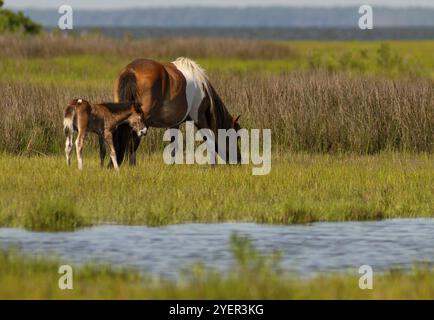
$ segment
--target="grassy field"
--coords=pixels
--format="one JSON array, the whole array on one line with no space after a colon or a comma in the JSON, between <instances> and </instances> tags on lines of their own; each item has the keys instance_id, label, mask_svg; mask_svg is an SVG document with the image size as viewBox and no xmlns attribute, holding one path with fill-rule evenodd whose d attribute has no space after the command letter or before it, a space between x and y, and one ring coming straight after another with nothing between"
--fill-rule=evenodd
<instances>
[{"instance_id":1,"label":"grassy field","mask_svg":"<svg viewBox=\"0 0 434 320\"><path fill-rule=\"evenodd\" d=\"M248 239L234 235L231 242L231 250L236 260L230 270L224 274L205 269L201 264L194 264L189 271L183 271L177 281L140 275L131 270L114 270L104 265L73 266L73 290L60 290L58 286L59 276L58 271L61 261L23 257L12 251L0 251L0 299L430 299L434 299L434 271L425 266L415 266L411 272L404 272L397 270L374 274L372 290L360 290L359 285L359 277L358 270L319 276L309 279L300 280L296 275L285 272L280 266L278 253L264 255L256 251Z\"/></svg>"},{"instance_id":2,"label":"grassy field","mask_svg":"<svg viewBox=\"0 0 434 320\"><path fill-rule=\"evenodd\" d=\"M341 221L434 216L434 74L434 41L349 42L276 42L227 39L113 40L93 35L82 37L45 34L36 37L0 36L0 185L0 227L20 227L37 231L69 230L101 223L160 225L193 222L243 221L278 224L308 223L318 221ZM78 171L74 157L73 168L67 168L63 154L62 111L68 101L77 96L94 101L111 101L113 93L113 81L120 69L134 58L142 56L171 62L176 56L191 56L207 69L212 82L233 114L241 114L241 126L248 128L271 128L273 153L271 174L264 176L252 176L251 166L167 166L162 159L162 131L152 128L140 148L137 167L122 167L120 172L99 169L94 138L85 148L84 171ZM116 271L106 266L78 267L74 274L74 291L60 291L57 286L59 261L28 258L11 251L0 251L0 298L105 298L208 299L215 298L278 299L305 298L328 299L434 299L434 272L427 268L416 268L408 274L394 270L375 276L374 290L359 290L357 271L319 276L305 282L279 268L277 255L262 256L246 241L234 239L232 249L237 262L227 274L218 274L196 265L177 282L140 275L133 271Z\"/></svg>"},{"instance_id":3,"label":"grassy field","mask_svg":"<svg viewBox=\"0 0 434 320\"><path fill-rule=\"evenodd\" d=\"M401 42L381 43L369 43L365 45L342 42L332 44L299 42L288 44L292 48L287 57L278 56L272 59L260 58L253 54L245 58L236 56L222 57L199 56L195 59L210 73L238 74L246 76L257 74L271 75L294 71L302 72L307 71L345 72L351 75L384 76L396 78L401 77L421 77L434 79L434 62L430 55L434 48L434 41L416 43ZM7 81L17 81L24 80L39 84L45 84L50 83L68 85L80 85L84 87L91 85L97 87L112 86L113 81L123 66L138 57L147 57L167 61L171 61L182 54L166 56L148 54L145 50L120 56L116 54L98 54L91 51L58 55L54 55L48 58L38 56L20 57L5 55L0 62L0 66L4 71L0 76L0 80ZM85 83L78 83L80 78L85 79ZM414 53L414 47L422 49Z\"/></svg>"},{"instance_id":4,"label":"grassy field","mask_svg":"<svg viewBox=\"0 0 434 320\"><path fill-rule=\"evenodd\" d=\"M179 56L188 56L198 60L209 72L250 73L278 73L297 70L301 71L323 69L329 71L346 71L357 74L400 76L405 75L434 77L434 63L432 56L434 41L395 41L371 42L337 41L333 42L311 41L300 41L280 42L234 39L202 39L115 40L92 35L81 37L63 37L50 34L36 37L0 36L0 54L2 67L8 70L29 72L34 80L39 80L38 76L42 76L43 81L49 80L42 75L45 63L70 72L66 75L61 73L52 75L52 81L67 79L76 75L75 71L86 75L88 81L112 83L112 78L116 76L122 66L138 56L170 61ZM12 74L6 73L1 77L15 76L18 72ZM97 70L99 72L87 72Z\"/></svg>"},{"instance_id":5,"label":"grassy field","mask_svg":"<svg viewBox=\"0 0 434 320\"><path fill-rule=\"evenodd\" d=\"M132 40L114 40L95 36L73 37L45 34L37 37L0 36L0 66L5 71L0 74L0 153L1 185L0 206L0 226L27 226L36 229L55 223L49 219L44 223L45 212L66 212L73 226L99 222L136 223L154 225L192 221L220 221L235 220L268 223L291 223L324 220L359 220L433 215L434 84L430 76L434 66L431 58L434 42L275 42L226 39ZM241 126L248 128L268 128L272 129L273 167L270 176L253 177L249 167L169 167L163 164L161 157L163 147L162 130L152 129L141 146L140 163L137 168L123 168L120 174L99 170L96 165L95 144L87 144L86 170L80 174L75 168L66 170L63 158L62 112L66 102L77 96L94 101L110 101L112 97L112 83L118 71L134 57L141 56L170 60L178 55L187 55L199 60L207 69L214 85L233 114L241 114Z\"/></svg>"},{"instance_id":6,"label":"grassy field","mask_svg":"<svg viewBox=\"0 0 434 320\"><path fill-rule=\"evenodd\" d=\"M161 154L141 155L137 168L123 167L120 172L100 169L96 154L91 152L85 155L84 172L79 172L74 161L72 168L67 168L64 158L59 156L18 157L4 154L0 158L0 226L21 226L35 230L43 229L47 230L69 228L82 225L101 223L113 223L158 225L191 222L247 221L282 224L305 223L316 221L333 221L366 220L402 217L434 217L434 158L432 154L419 154L389 153L372 156L294 154L279 155L274 154L271 173L266 176L252 176L251 166L215 166L181 165L171 166L164 164Z\"/></svg>"},{"instance_id":7,"label":"grassy field","mask_svg":"<svg viewBox=\"0 0 434 320\"><path fill-rule=\"evenodd\" d=\"M135 57L148 57L170 61L180 54L196 58L209 72L210 79L233 114L241 114L241 125L248 128L271 128L273 135L273 147L280 152L344 153L371 154L387 150L410 152L434 152L434 84L431 78L434 68L434 63L431 54L434 49L434 41L408 42L278 42L225 39L143 40L113 40L95 36L79 37L63 37L52 34L29 38L0 36L0 94L3 98L0 102L0 111L4 116L0 118L0 151L16 154L59 154L63 148L61 118L65 103L75 97L87 98L92 101L111 101L113 94L113 82L120 69ZM161 151L162 131L152 130L143 147L147 152Z\"/></svg>"}]
</instances>

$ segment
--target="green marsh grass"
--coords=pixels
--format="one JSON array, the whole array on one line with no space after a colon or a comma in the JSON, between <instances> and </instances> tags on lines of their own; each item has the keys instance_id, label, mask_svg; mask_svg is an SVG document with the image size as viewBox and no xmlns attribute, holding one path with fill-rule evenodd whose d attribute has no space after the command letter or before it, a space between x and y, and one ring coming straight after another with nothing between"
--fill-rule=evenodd
<instances>
[{"instance_id":1,"label":"green marsh grass","mask_svg":"<svg viewBox=\"0 0 434 320\"><path fill-rule=\"evenodd\" d=\"M89 226L89 225L82 216L78 214L73 203L61 198L56 199L42 199L36 204L32 204L32 206L25 211L23 219L23 227L32 231L49 231L53 232L68 231L73 231L81 227Z\"/></svg>"},{"instance_id":2,"label":"green marsh grass","mask_svg":"<svg viewBox=\"0 0 434 320\"><path fill-rule=\"evenodd\" d=\"M43 195L49 195L51 199L62 199L74 204L75 210L88 223L140 224L153 226L191 222L243 221L278 224L305 223L321 221L377 220L386 218L434 217L434 159L432 154L388 153L370 156L345 155L273 154L271 173L265 176L252 176L251 165L233 166L165 165L161 154L139 154L137 167L123 166L119 172L100 169L96 151L89 146L84 157L84 171L77 170L75 157L69 169L62 156L26 156L0 155L0 226L25 226L28 210L39 204Z\"/></svg>"},{"instance_id":3,"label":"green marsh grass","mask_svg":"<svg viewBox=\"0 0 434 320\"><path fill-rule=\"evenodd\" d=\"M269 42L226 39L178 39L168 44L162 40L142 41L116 40L99 37L62 37L51 33L36 37L20 37L0 36L0 97L0 190L0 226L24 226L29 220L29 208L35 208L44 201L43 194L49 195L51 200L62 199L74 204L74 210L88 223L114 222L118 223L158 225L191 221L209 222L234 220L285 224L332 220L371 220L396 217L433 216L434 82L419 71L421 67L429 73L434 69L432 58L434 41L404 42ZM196 58L209 72L209 77L233 115L241 114L240 123L245 128L272 129L273 167L269 176L252 178L250 167L231 167L167 166L162 163L163 130L152 128L141 144L138 168L123 167L120 173L98 170L94 136L86 145L85 170L79 173L75 167L67 169L63 159L64 139L62 127L62 115L65 104L73 98L80 97L97 102L112 100L114 79L121 68L135 57L148 57L169 61L181 54ZM362 56L363 68L356 63Z\"/></svg>"},{"instance_id":4,"label":"green marsh grass","mask_svg":"<svg viewBox=\"0 0 434 320\"><path fill-rule=\"evenodd\" d=\"M39 231L62 231L99 223L140 224L155 226L178 223L239 221L284 224L434 216L434 83L434 41L350 42L314 42L310 41L278 42L225 39L115 40L92 36L84 37L44 34L37 37L0 36L0 178L0 227L21 227ZM77 171L75 160L68 169L63 156L62 110L72 97L84 97L92 101L111 101L113 93L113 82L120 69L134 58L145 57L168 61L182 55L196 59L206 68L213 83L232 113L241 115L241 125L248 128L271 128L273 145L272 171L268 176L252 176L250 166L166 166L162 160L162 131L153 128L141 144L138 167L123 166L120 172L99 169L94 138L85 146L84 171ZM228 274L219 274L195 264L179 283L140 275L130 271L114 271L111 267L91 265L74 269L74 291L60 291L57 286L59 261L30 258L8 251L0 251L0 299L103 299L236 299L434 299L434 272L426 268L416 268L410 273L391 271L375 277L374 290L360 290L358 286L359 273L331 274L304 281L282 272L278 265L278 254L262 256L244 238L233 238L232 250L237 262Z\"/></svg>"},{"instance_id":5,"label":"green marsh grass","mask_svg":"<svg viewBox=\"0 0 434 320\"><path fill-rule=\"evenodd\" d=\"M229 270L223 273L204 268L201 263L194 264L188 269L180 272L178 280L170 280L139 274L133 270L115 270L109 266L99 265L73 266L73 290L60 290L58 286L59 277L58 268L64 262L54 259L30 258L13 251L0 250L0 299L7 299L434 299L434 271L426 267L416 266L409 272L393 270L375 275L373 290L361 290L358 285L360 276L356 270L325 275L318 275L308 279L300 279L295 275L284 270L280 265L280 257L278 252L264 254L256 250L249 239L235 234L232 238L230 250L236 260Z\"/></svg>"},{"instance_id":6,"label":"green marsh grass","mask_svg":"<svg viewBox=\"0 0 434 320\"><path fill-rule=\"evenodd\" d=\"M240 72L248 74L262 72L278 73L290 70L298 70L321 69L331 71L348 71L357 74L385 74L393 76L412 75L434 77L434 61L432 57L434 41L358 41L269 41L221 38L184 38L135 40L129 39L111 39L96 35L72 35L68 36L46 33L35 37L0 35L0 55L3 59L3 67L8 65L10 59L23 62L35 59L60 59L72 61L78 57L94 57L85 64L90 67L92 60L101 60L103 68L96 68L103 73L112 70L118 73L117 65L124 65L136 57L144 57L170 61L179 56L188 56L198 60L210 71ZM396 59L383 59L389 56ZM109 59L112 63L103 63Z\"/></svg>"}]
</instances>

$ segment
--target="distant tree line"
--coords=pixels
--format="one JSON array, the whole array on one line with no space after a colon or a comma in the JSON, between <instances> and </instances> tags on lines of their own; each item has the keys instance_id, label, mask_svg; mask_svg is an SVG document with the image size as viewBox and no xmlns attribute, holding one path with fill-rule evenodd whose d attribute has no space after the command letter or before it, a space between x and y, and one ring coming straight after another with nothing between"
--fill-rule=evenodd
<instances>
[{"instance_id":1,"label":"distant tree line","mask_svg":"<svg viewBox=\"0 0 434 320\"><path fill-rule=\"evenodd\" d=\"M11 32L9 33L17 32L21 32L29 34L36 34L40 32L42 28L41 26L27 17L21 12L15 12L2 8L5 1L0 0L0 33L4 33Z\"/></svg>"}]
</instances>

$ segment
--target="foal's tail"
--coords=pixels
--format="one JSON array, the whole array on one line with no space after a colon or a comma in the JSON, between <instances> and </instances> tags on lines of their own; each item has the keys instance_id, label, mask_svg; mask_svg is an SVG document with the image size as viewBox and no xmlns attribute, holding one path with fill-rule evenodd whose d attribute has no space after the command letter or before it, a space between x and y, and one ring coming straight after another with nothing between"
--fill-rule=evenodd
<instances>
[{"instance_id":1,"label":"foal's tail","mask_svg":"<svg viewBox=\"0 0 434 320\"><path fill-rule=\"evenodd\" d=\"M63 124L64 132L65 136L67 137L72 134L73 134L74 127L75 107L74 105L70 105L65 109L64 116Z\"/></svg>"}]
</instances>

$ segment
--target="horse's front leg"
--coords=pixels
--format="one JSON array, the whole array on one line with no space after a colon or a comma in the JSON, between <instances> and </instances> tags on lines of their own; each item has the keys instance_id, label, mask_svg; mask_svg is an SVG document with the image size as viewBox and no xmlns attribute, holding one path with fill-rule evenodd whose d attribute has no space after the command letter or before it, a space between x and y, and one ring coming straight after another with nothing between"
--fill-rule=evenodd
<instances>
[{"instance_id":1,"label":"horse's front leg","mask_svg":"<svg viewBox=\"0 0 434 320\"><path fill-rule=\"evenodd\" d=\"M103 170L104 167L104 161L106 154L106 149L103 135L101 134L99 134L99 151L100 161L100 165Z\"/></svg>"},{"instance_id":2,"label":"horse's front leg","mask_svg":"<svg viewBox=\"0 0 434 320\"><path fill-rule=\"evenodd\" d=\"M114 147L113 141L113 137L111 131L107 130L106 130L104 134L105 143L106 143L109 149L109 153L110 155L111 161L115 170L119 170L119 168L116 156L116 151Z\"/></svg>"}]
</instances>

